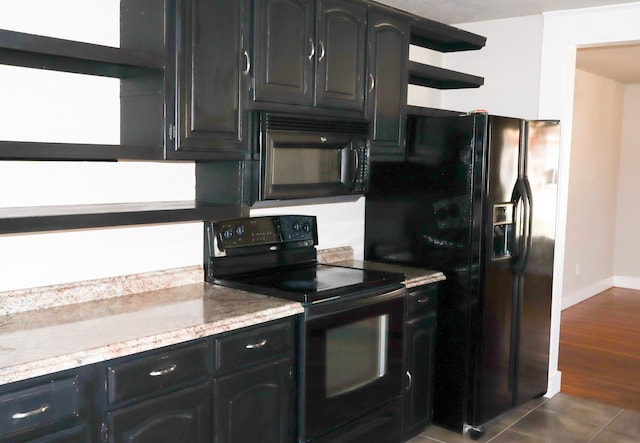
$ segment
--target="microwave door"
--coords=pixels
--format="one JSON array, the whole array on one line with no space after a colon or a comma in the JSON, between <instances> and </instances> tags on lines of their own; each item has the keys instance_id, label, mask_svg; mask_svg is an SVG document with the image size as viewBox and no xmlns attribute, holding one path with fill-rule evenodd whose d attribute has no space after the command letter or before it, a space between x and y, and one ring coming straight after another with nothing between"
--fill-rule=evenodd
<instances>
[{"instance_id":1,"label":"microwave door","mask_svg":"<svg viewBox=\"0 0 640 443\"><path fill-rule=\"evenodd\" d=\"M267 139L262 153L263 169L263 199L270 200L308 198L332 196L352 193L353 183L357 175L355 171L359 161L356 157L357 153L352 151L352 139L347 136L312 134L278 133L267 133Z\"/></svg>"}]
</instances>

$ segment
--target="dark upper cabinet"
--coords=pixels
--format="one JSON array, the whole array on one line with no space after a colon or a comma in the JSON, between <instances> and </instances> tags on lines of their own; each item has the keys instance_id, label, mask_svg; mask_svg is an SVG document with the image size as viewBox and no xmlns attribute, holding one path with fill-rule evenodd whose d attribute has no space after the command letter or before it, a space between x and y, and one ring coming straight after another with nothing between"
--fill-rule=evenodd
<instances>
[{"instance_id":1,"label":"dark upper cabinet","mask_svg":"<svg viewBox=\"0 0 640 443\"><path fill-rule=\"evenodd\" d=\"M297 105L362 112L364 100L364 72L366 25L366 7L364 3L333 0L264 0L254 2L255 31L254 40L254 57L255 63L252 99L257 102Z\"/></svg>"},{"instance_id":2,"label":"dark upper cabinet","mask_svg":"<svg viewBox=\"0 0 640 443\"><path fill-rule=\"evenodd\" d=\"M176 66L176 107L175 127L169 127L168 139L174 139L174 149L167 149L167 157L178 159L244 159L249 152L248 137L248 122L245 103L248 86L249 54L246 49L248 30L246 16L249 5L245 0L186 0L177 3L176 33L177 37Z\"/></svg>"},{"instance_id":3,"label":"dark upper cabinet","mask_svg":"<svg viewBox=\"0 0 640 443\"><path fill-rule=\"evenodd\" d=\"M407 70L410 30L408 22L390 12L373 7L369 10L368 31L368 60L367 64L368 84L368 89L366 101L366 114L371 123L371 154L373 158L383 158L387 156L404 157L406 105L407 99Z\"/></svg>"},{"instance_id":4,"label":"dark upper cabinet","mask_svg":"<svg viewBox=\"0 0 640 443\"><path fill-rule=\"evenodd\" d=\"M318 0L317 28L316 101L316 106L352 110L362 112L364 101L365 49L366 25L366 7L364 3L354 2L345 2L341 0Z\"/></svg>"},{"instance_id":5,"label":"dark upper cabinet","mask_svg":"<svg viewBox=\"0 0 640 443\"><path fill-rule=\"evenodd\" d=\"M316 48L314 32L314 14L315 0L256 0L254 4L255 30L254 41L253 100L311 106L313 102L313 72Z\"/></svg>"}]
</instances>

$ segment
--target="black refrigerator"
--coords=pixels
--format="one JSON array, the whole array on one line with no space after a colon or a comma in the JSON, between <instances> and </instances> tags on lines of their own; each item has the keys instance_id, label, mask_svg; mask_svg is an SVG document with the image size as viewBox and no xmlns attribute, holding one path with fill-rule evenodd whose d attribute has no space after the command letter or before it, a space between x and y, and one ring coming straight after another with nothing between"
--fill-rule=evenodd
<instances>
[{"instance_id":1,"label":"black refrigerator","mask_svg":"<svg viewBox=\"0 0 640 443\"><path fill-rule=\"evenodd\" d=\"M558 121L533 121L474 113L454 116L408 116L407 155L402 161L375 161L371 163L370 189L366 196L365 217L365 259L443 271L446 278L439 291L435 351L433 420L435 424L460 432L482 432L483 425L510 409L546 392L548 375L557 182L560 130Z\"/></svg>"}]
</instances>

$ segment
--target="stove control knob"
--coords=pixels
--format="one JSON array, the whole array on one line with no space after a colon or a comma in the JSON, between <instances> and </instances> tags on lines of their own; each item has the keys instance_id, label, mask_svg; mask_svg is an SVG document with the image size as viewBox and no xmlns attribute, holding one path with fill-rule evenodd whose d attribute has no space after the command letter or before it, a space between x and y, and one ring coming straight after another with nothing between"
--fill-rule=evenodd
<instances>
[{"instance_id":1,"label":"stove control knob","mask_svg":"<svg viewBox=\"0 0 640 443\"><path fill-rule=\"evenodd\" d=\"M301 230L303 228L302 224L298 221L294 221L292 226L293 230L297 232Z\"/></svg>"},{"instance_id":2,"label":"stove control knob","mask_svg":"<svg viewBox=\"0 0 640 443\"><path fill-rule=\"evenodd\" d=\"M311 225L308 223L304 223L302 226L303 231L309 233L307 232L311 232Z\"/></svg>"},{"instance_id":3,"label":"stove control knob","mask_svg":"<svg viewBox=\"0 0 640 443\"><path fill-rule=\"evenodd\" d=\"M235 232L236 236L241 237L245 234L245 229L244 225L237 225L235 228Z\"/></svg>"},{"instance_id":4,"label":"stove control knob","mask_svg":"<svg viewBox=\"0 0 640 443\"><path fill-rule=\"evenodd\" d=\"M223 239L228 240L230 240L233 236L234 234L232 229L230 228L226 228L222 231L222 235Z\"/></svg>"}]
</instances>

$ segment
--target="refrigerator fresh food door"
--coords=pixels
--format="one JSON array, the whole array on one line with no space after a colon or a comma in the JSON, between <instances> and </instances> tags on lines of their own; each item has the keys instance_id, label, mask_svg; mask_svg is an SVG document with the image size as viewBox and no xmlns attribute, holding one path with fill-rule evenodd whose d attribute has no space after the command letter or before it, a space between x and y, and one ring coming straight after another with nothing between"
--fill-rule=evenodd
<instances>
[{"instance_id":1,"label":"refrigerator fresh food door","mask_svg":"<svg viewBox=\"0 0 640 443\"><path fill-rule=\"evenodd\" d=\"M548 380L551 306L556 213L560 126L558 121L529 121L527 125L528 154L526 158L525 171L530 187L532 210L530 243L526 265L521 276L519 345L518 360L518 388L516 392L515 405L521 404L546 392Z\"/></svg>"}]
</instances>

